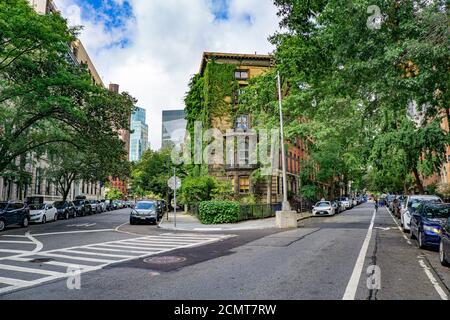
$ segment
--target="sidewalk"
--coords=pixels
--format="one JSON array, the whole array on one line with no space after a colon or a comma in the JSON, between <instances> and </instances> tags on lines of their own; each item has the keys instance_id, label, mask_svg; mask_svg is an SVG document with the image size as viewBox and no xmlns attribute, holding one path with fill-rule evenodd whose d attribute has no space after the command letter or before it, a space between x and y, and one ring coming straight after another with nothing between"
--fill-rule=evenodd
<instances>
[{"instance_id":1,"label":"sidewalk","mask_svg":"<svg viewBox=\"0 0 450 320\"><path fill-rule=\"evenodd\" d=\"M182 212L177 212L176 217L176 229L174 226L174 212L169 212L169 220L167 220L167 213L162 219L158 227L162 229L171 230L196 231L216 231L249 230L268 229L275 228L275 217L264 219L252 220L231 224L206 225L201 223L195 216L189 215ZM298 214L298 221L310 218L312 214L308 213Z\"/></svg>"}]
</instances>

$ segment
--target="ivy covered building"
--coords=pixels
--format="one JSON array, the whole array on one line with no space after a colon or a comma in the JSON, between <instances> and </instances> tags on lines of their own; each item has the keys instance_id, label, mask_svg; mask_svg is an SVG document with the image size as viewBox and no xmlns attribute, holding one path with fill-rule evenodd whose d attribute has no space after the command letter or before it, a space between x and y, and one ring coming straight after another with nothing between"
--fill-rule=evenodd
<instances>
[{"instance_id":1,"label":"ivy covered building","mask_svg":"<svg viewBox=\"0 0 450 320\"><path fill-rule=\"evenodd\" d=\"M187 128L193 138L195 121L202 121L203 130L210 128L219 129L224 136L234 139L252 131L253 120L251 113L243 111L240 107L240 96L242 89L249 85L250 80L267 72L274 64L274 58L270 55L218 53L204 52L202 59L199 73L193 77L186 99L186 110ZM281 154L278 154L279 160L279 167L275 168L273 176L262 176L258 174L259 165L250 161L250 145L256 141L245 137L245 147L236 148L236 142L231 156L227 150L226 158L235 158L230 161L226 161L223 165L202 165L202 173L214 176L221 180L231 181L231 186L237 198L255 196L260 203L278 203L282 201L283 188L281 166ZM305 148L299 139L296 143L287 143L288 147L286 152L288 176L288 186L290 194L298 194L299 187L300 164L305 155ZM224 150L228 149L224 145Z\"/></svg>"}]
</instances>

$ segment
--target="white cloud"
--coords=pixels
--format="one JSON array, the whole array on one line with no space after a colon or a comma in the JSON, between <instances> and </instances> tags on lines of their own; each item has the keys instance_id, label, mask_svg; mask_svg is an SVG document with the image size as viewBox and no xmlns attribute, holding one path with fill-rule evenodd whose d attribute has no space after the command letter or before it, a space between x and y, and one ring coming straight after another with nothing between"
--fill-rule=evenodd
<instances>
[{"instance_id":1,"label":"white cloud","mask_svg":"<svg viewBox=\"0 0 450 320\"><path fill-rule=\"evenodd\" d=\"M240 53L257 53L265 54L271 52L273 48L266 39L278 29L278 18L272 0L230 0L228 20L216 21L211 11L210 0L130 0L135 18L127 21L126 27L107 31L103 20L85 20L75 6L76 0L55 0L56 4L72 25L85 25L80 36L105 84L118 83L123 91L127 91L139 100L138 106L147 109L147 121L149 125L149 139L153 149L159 148L161 143L161 114L163 109L184 109L183 99L191 76L198 72L203 51L216 51ZM131 41L125 48L110 46L125 37ZM117 4L124 0L115 0Z\"/></svg>"}]
</instances>

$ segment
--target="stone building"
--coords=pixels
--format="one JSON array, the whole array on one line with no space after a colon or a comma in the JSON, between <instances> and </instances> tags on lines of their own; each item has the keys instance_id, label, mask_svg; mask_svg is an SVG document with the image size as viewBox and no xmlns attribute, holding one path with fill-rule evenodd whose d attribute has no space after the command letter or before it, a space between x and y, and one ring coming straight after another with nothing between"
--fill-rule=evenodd
<instances>
[{"instance_id":1,"label":"stone building","mask_svg":"<svg viewBox=\"0 0 450 320\"><path fill-rule=\"evenodd\" d=\"M227 72L232 71L233 90L225 94L226 96L216 100L216 104L225 104L219 108L213 103L203 107L210 110L205 110L203 121L209 123L209 127L219 129L224 136L235 141L235 146L231 153L226 155L228 160L222 165L208 165L208 174L215 176L219 179L230 181L234 192L238 198L253 195L257 196L258 200L263 203L278 203L282 201L283 189L281 166L281 153L278 154L279 159L277 168L273 171L273 175L258 179L254 179L253 174L261 167L250 160L250 145L256 141L248 136L254 134L252 127L252 115L239 111L239 98L242 88L248 86L249 80L263 74L273 66L274 58L270 55L221 53L205 52L202 58L199 75L203 80L206 86L212 86L211 91L206 87L203 91L206 96L212 91L220 91L220 81L214 83L214 78L223 78L223 76L213 74L221 69L213 66L226 66ZM299 178L301 162L306 153L305 145L298 139L295 143L285 142L287 146L286 155L288 178L288 191L292 194L298 194L300 186ZM244 141L245 145L238 148L236 141ZM215 101L212 97L204 96L205 101ZM229 89L224 89L225 93Z\"/></svg>"}]
</instances>

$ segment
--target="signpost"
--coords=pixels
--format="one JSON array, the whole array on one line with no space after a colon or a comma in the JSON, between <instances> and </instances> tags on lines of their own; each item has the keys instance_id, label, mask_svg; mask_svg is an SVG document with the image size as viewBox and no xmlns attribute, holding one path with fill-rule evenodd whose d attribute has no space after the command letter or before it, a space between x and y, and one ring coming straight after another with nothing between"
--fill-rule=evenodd
<instances>
[{"instance_id":1,"label":"signpost","mask_svg":"<svg viewBox=\"0 0 450 320\"><path fill-rule=\"evenodd\" d=\"M181 180L180 178L176 176L176 170L174 167L174 174L168 181L168 185L173 191L174 189L174 199L173 203L174 213L174 226L176 229L176 212L177 208L176 201L176 191L180 189L181 187Z\"/></svg>"}]
</instances>

